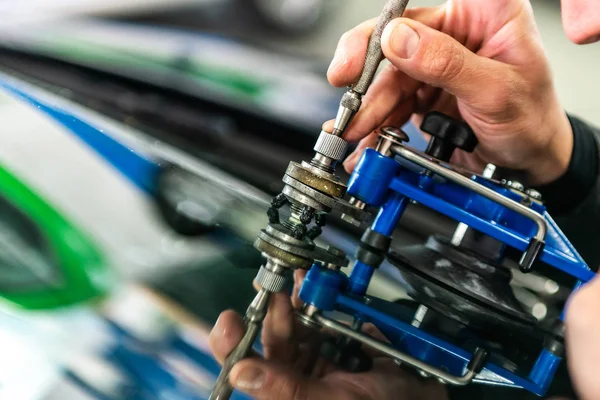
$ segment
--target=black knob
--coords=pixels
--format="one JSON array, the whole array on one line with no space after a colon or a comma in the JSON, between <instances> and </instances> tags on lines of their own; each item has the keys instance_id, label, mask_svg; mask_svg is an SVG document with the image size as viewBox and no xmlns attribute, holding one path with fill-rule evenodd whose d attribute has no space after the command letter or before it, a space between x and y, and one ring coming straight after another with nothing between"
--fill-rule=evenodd
<instances>
[{"instance_id":1,"label":"black knob","mask_svg":"<svg viewBox=\"0 0 600 400\"><path fill-rule=\"evenodd\" d=\"M355 373L367 372L372 368L373 364L372 358L367 355L361 348L361 343L346 337L337 337L339 338L328 337L321 342L320 351L323 358L345 371Z\"/></svg>"},{"instance_id":2,"label":"black knob","mask_svg":"<svg viewBox=\"0 0 600 400\"><path fill-rule=\"evenodd\" d=\"M419 129L433 136L426 151L426 153L442 161L450 161L453 151L458 148L471 153L475 148L478 142L476 137L473 131L468 124L459 121L439 112L430 112L425 117Z\"/></svg>"}]
</instances>

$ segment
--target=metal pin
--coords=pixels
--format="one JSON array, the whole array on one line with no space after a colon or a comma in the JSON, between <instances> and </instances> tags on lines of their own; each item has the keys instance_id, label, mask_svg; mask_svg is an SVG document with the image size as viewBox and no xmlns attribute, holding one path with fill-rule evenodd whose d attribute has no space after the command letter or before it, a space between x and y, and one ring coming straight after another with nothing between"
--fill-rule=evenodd
<instances>
[{"instance_id":1,"label":"metal pin","mask_svg":"<svg viewBox=\"0 0 600 400\"><path fill-rule=\"evenodd\" d=\"M458 224L456 229L452 237L451 242L454 246L459 246L462 242L467 232L469 227L462 222ZM495 173L497 167L493 164L487 164L484 170L482 175L484 178L491 179Z\"/></svg>"},{"instance_id":2,"label":"metal pin","mask_svg":"<svg viewBox=\"0 0 600 400\"><path fill-rule=\"evenodd\" d=\"M415 313L415 315L411 324L413 327L418 328L420 327L428 311L427 307L423 305L420 305Z\"/></svg>"}]
</instances>

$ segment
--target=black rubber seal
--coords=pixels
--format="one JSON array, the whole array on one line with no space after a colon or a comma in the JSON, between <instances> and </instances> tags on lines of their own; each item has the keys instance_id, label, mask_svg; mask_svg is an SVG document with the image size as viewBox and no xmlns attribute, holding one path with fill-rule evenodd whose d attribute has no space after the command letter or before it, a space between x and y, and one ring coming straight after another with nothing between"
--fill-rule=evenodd
<instances>
[{"instance_id":1,"label":"black rubber seal","mask_svg":"<svg viewBox=\"0 0 600 400\"><path fill-rule=\"evenodd\" d=\"M359 261L374 268L378 268L385 259L385 253L380 252L372 248L362 245L357 248L355 255L355 258Z\"/></svg>"},{"instance_id":2,"label":"black rubber seal","mask_svg":"<svg viewBox=\"0 0 600 400\"><path fill-rule=\"evenodd\" d=\"M368 228L361 237L361 241L362 245L365 245L379 251L383 253L387 253L391 245L392 238L384 235L369 228Z\"/></svg>"}]
</instances>

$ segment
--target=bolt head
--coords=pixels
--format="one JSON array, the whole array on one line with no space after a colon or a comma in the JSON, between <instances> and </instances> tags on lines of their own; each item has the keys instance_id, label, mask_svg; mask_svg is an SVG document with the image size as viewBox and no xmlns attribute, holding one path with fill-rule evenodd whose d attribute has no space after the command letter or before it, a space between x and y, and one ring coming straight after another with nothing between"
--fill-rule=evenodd
<instances>
[{"instance_id":1,"label":"bolt head","mask_svg":"<svg viewBox=\"0 0 600 400\"><path fill-rule=\"evenodd\" d=\"M525 190L524 185L517 181L506 180L502 180L501 182L504 186L515 190L520 192L524 192Z\"/></svg>"},{"instance_id":2,"label":"bolt head","mask_svg":"<svg viewBox=\"0 0 600 400\"><path fill-rule=\"evenodd\" d=\"M380 129L379 133L380 137L390 140L397 143L409 142L409 136L401 129L396 127L390 126L385 126Z\"/></svg>"},{"instance_id":3,"label":"bolt head","mask_svg":"<svg viewBox=\"0 0 600 400\"><path fill-rule=\"evenodd\" d=\"M542 200L542 194L537 191L533 189L527 189L526 192L527 195L531 198L535 200Z\"/></svg>"}]
</instances>

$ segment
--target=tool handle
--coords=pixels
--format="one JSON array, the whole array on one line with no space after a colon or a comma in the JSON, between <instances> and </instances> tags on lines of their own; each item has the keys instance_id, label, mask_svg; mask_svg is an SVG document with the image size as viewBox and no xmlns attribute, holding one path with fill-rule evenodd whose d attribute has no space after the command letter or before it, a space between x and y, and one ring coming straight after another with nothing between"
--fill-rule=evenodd
<instances>
[{"instance_id":1,"label":"tool handle","mask_svg":"<svg viewBox=\"0 0 600 400\"><path fill-rule=\"evenodd\" d=\"M252 349L252 346L260 330L260 323L248 323L246 332L241 341L227 358L220 373L214 388L208 400L229 400L230 397L234 389L229 382L229 376L232 369L238 362L248 357Z\"/></svg>"},{"instance_id":2,"label":"tool handle","mask_svg":"<svg viewBox=\"0 0 600 400\"><path fill-rule=\"evenodd\" d=\"M363 70L361 75L357 82L352 86L352 90L364 96L371 84L379 66L384 57L381 47L381 37L386 26L394 19L402 16L407 6L409 0L389 0L385 6L381 14L375 29L370 39Z\"/></svg>"}]
</instances>

